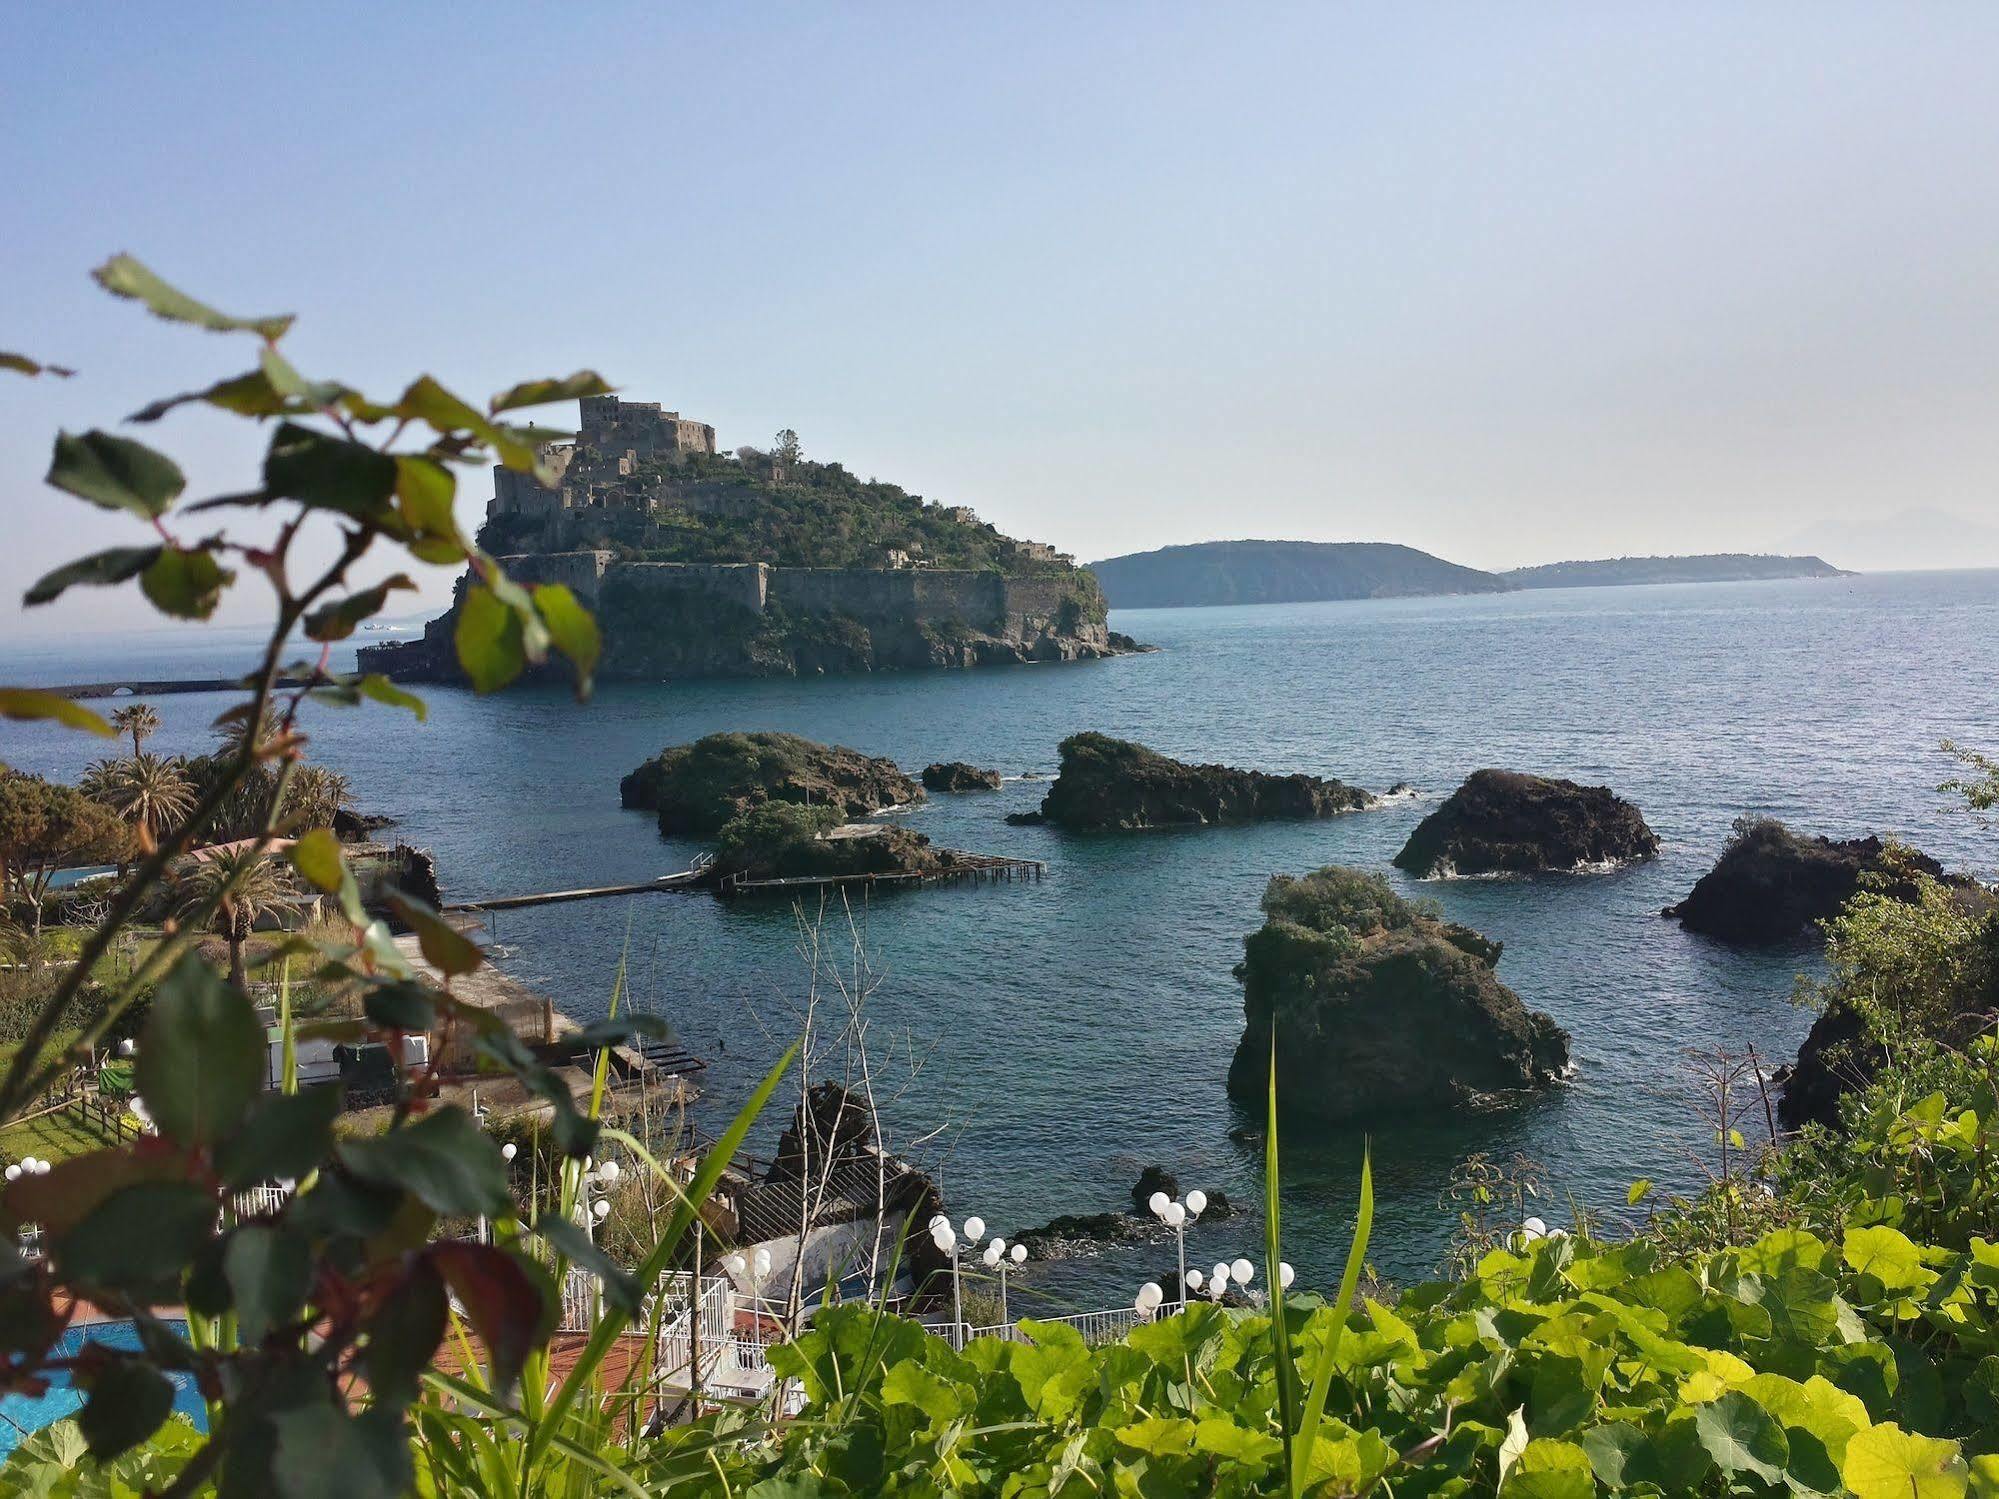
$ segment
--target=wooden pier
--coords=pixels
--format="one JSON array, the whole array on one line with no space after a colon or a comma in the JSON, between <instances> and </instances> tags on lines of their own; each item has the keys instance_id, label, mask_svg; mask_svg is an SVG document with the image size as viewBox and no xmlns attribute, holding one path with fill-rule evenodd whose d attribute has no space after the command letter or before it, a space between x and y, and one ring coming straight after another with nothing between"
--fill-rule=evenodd
<instances>
[{"instance_id":1,"label":"wooden pier","mask_svg":"<svg viewBox=\"0 0 1999 1499\"><path fill-rule=\"evenodd\" d=\"M682 892L708 888L712 878L705 867L698 867L645 881L597 887L584 887L546 892L494 897L476 901L450 903L441 908L447 912L476 912L516 909L577 900L633 894L663 892Z\"/></svg>"},{"instance_id":2,"label":"wooden pier","mask_svg":"<svg viewBox=\"0 0 1999 1499\"><path fill-rule=\"evenodd\" d=\"M953 863L943 868L923 872L790 877L752 880L739 875L725 876L715 887L719 895L773 895L850 886L898 888L935 884L994 883L1044 879L1047 865L1042 861L942 850L952 856Z\"/></svg>"}]
</instances>

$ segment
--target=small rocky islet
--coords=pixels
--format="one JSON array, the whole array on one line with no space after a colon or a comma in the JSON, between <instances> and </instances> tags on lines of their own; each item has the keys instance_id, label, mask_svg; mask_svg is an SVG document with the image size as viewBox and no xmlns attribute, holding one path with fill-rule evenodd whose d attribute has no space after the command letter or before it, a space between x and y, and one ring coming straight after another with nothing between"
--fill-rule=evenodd
<instances>
[{"instance_id":1,"label":"small rocky islet","mask_svg":"<svg viewBox=\"0 0 1999 1499\"><path fill-rule=\"evenodd\" d=\"M934 762L923 769L920 776L921 783L927 791L942 793L960 793L984 790L999 790L1003 783L1003 778L999 770L980 767L961 761Z\"/></svg>"},{"instance_id":2,"label":"small rocky islet","mask_svg":"<svg viewBox=\"0 0 1999 1499\"><path fill-rule=\"evenodd\" d=\"M1660 842L1637 808L1605 787L1499 769L1481 769L1469 777L1446 801L1420 823L1392 863L1419 878L1603 870L1653 856Z\"/></svg>"},{"instance_id":3,"label":"small rocky islet","mask_svg":"<svg viewBox=\"0 0 1999 1499\"><path fill-rule=\"evenodd\" d=\"M1037 812L1011 815L1007 821L1019 824L1049 823L1072 830L1105 831L1321 818L1377 806L1375 795L1339 781L1302 774L1277 774L1175 760L1137 743L1085 731L1062 741L1058 775Z\"/></svg>"},{"instance_id":4,"label":"small rocky islet","mask_svg":"<svg viewBox=\"0 0 1999 1499\"><path fill-rule=\"evenodd\" d=\"M1677 920L1688 930L1729 942L1755 944L1794 942L1814 935L1819 923L1832 917L1868 882L1884 893L1907 899L1915 893L1917 875L1945 879L1941 864L1917 850L1874 835L1844 840L1799 834L1774 818L1739 818L1730 839L1713 868L1698 881L1686 898L1661 913Z\"/></svg>"},{"instance_id":5,"label":"small rocky islet","mask_svg":"<svg viewBox=\"0 0 1999 1499\"><path fill-rule=\"evenodd\" d=\"M1330 1122L1417 1109L1474 1105L1549 1087L1564 1077L1570 1066L1568 1036L1548 1015L1530 1010L1494 973L1502 945L1403 900L1380 875L1331 866L1301 877L1277 876L1263 896L1264 925L1245 939L1245 957L1235 972L1244 989L1245 1028L1228 1072L1229 1094L1255 1109L1264 1102L1274 1056L1279 1108L1294 1116Z\"/></svg>"}]
</instances>

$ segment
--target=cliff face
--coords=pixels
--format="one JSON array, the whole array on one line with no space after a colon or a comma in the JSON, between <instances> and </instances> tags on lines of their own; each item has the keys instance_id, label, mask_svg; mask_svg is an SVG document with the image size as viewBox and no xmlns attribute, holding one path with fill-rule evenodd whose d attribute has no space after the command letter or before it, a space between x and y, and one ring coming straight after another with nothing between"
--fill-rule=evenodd
<instances>
[{"instance_id":1,"label":"cliff face","mask_svg":"<svg viewBox=\"0 0 1999 1499\"><path fill-rule=\"evenodd\" d=\"M766 676L1095 659L1136 649L1135 643L1108 630L1102 597L1089 573L1077 569L1009 577L994 571L777 567L761 563L665 563L621 561L605 550L504 557L507 574L524 583L564 582L596 614L606 642L600 678L647 680L726 675ZM453 644L457 604L429 625L422 640L363 647L360 666L402 680L459 680Z\"/></svg>"}]
</instances>

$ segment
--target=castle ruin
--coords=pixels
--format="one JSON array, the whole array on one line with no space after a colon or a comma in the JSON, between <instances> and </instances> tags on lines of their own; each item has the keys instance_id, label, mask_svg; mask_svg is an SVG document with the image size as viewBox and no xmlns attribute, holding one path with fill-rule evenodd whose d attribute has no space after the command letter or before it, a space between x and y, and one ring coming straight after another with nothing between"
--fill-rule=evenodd
<instances>
[{"instance_id":1,"label":"castle ruin","mask_svg":"<svg viewBox=\"0 0 1999 1499\"><path fill-rule=\"evenodd\" d=\"M627 402L613 396L592 396L580 401L580 430L574 442L544 444L539 454L555 479L554 486L543 485L536 476L496 465L489 515L518 514L547 518L566 512L612 508L648 514L660 505L659 486L641 471L660 462L678 462L689 454L716 454L715 428L662 409L658 402Z\"/></svg>"}]
</instances>

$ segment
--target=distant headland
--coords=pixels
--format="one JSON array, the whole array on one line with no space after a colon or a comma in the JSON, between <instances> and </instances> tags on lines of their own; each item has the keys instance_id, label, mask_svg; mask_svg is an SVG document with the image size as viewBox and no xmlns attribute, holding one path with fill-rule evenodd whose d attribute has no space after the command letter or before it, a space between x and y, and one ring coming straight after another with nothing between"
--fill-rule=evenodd
<instances>
[{"instance_id":1,"label":"distant headland","mask_svg":"<svg viewBox=\"0 0 1999 1499\"><path fill-rule=\"evenodd\" d=\"M1300 602L1507 591L1511 585L1494 574L1454 564L1411 547L1389 543L1242 540L1199 543L1119 556L1090 564L1112 607L1132 608Z\"/></svg>"},{"instance_id":2,"label":"distant headland","mask_svg":"<svg viewBox=\"0 0 1999 1499\"><path fill-rule=\"evenodd\" d=\"M965 506L949 506L802 456L795 433L782 432L771 448L719 453L713 428L651 403L584 397L576 439L542 446L538 476L496 467L494 493L478 540L521 583L564 583L596 614L606 641L599 676L630 681L731 675L768 676L1092 659L1139 648L1107 629L1105 601L1094 577L1049 544L1006 537ZM413 640L362 647L361 667L404 680L458 680L453 642L458 605Z\"/></svg>"},{"instance_id":3,"label":"distant headland","mask_svg":"<svg viewBox=\"0 0 1999 1499\"><path fill-rule=\"evenodd\" d=\"M1513 569L1498 575L1514 586L1528 589L1696 582L1742 581L1851 576L1850 572L1833 566L1819 557L1729 553L1686 556L1656 556L1564 562Z\"/></svg>"},{"instance_id":4,"label":"distant headland","mask_svg":"<svg viewBox=\"0 0 1999 1499\"><path fill-rule=\"evenodd\" d=\"M1199 543L1119 556L1090 564L1112 608L1141 608L1326 601L1504 592L1519 589L1848 576L1819 557L1733 554L1570 561L1495 573L1459 565L1407 546L1385 543L1241 540Z\"/></svg>"}]
</instances>

